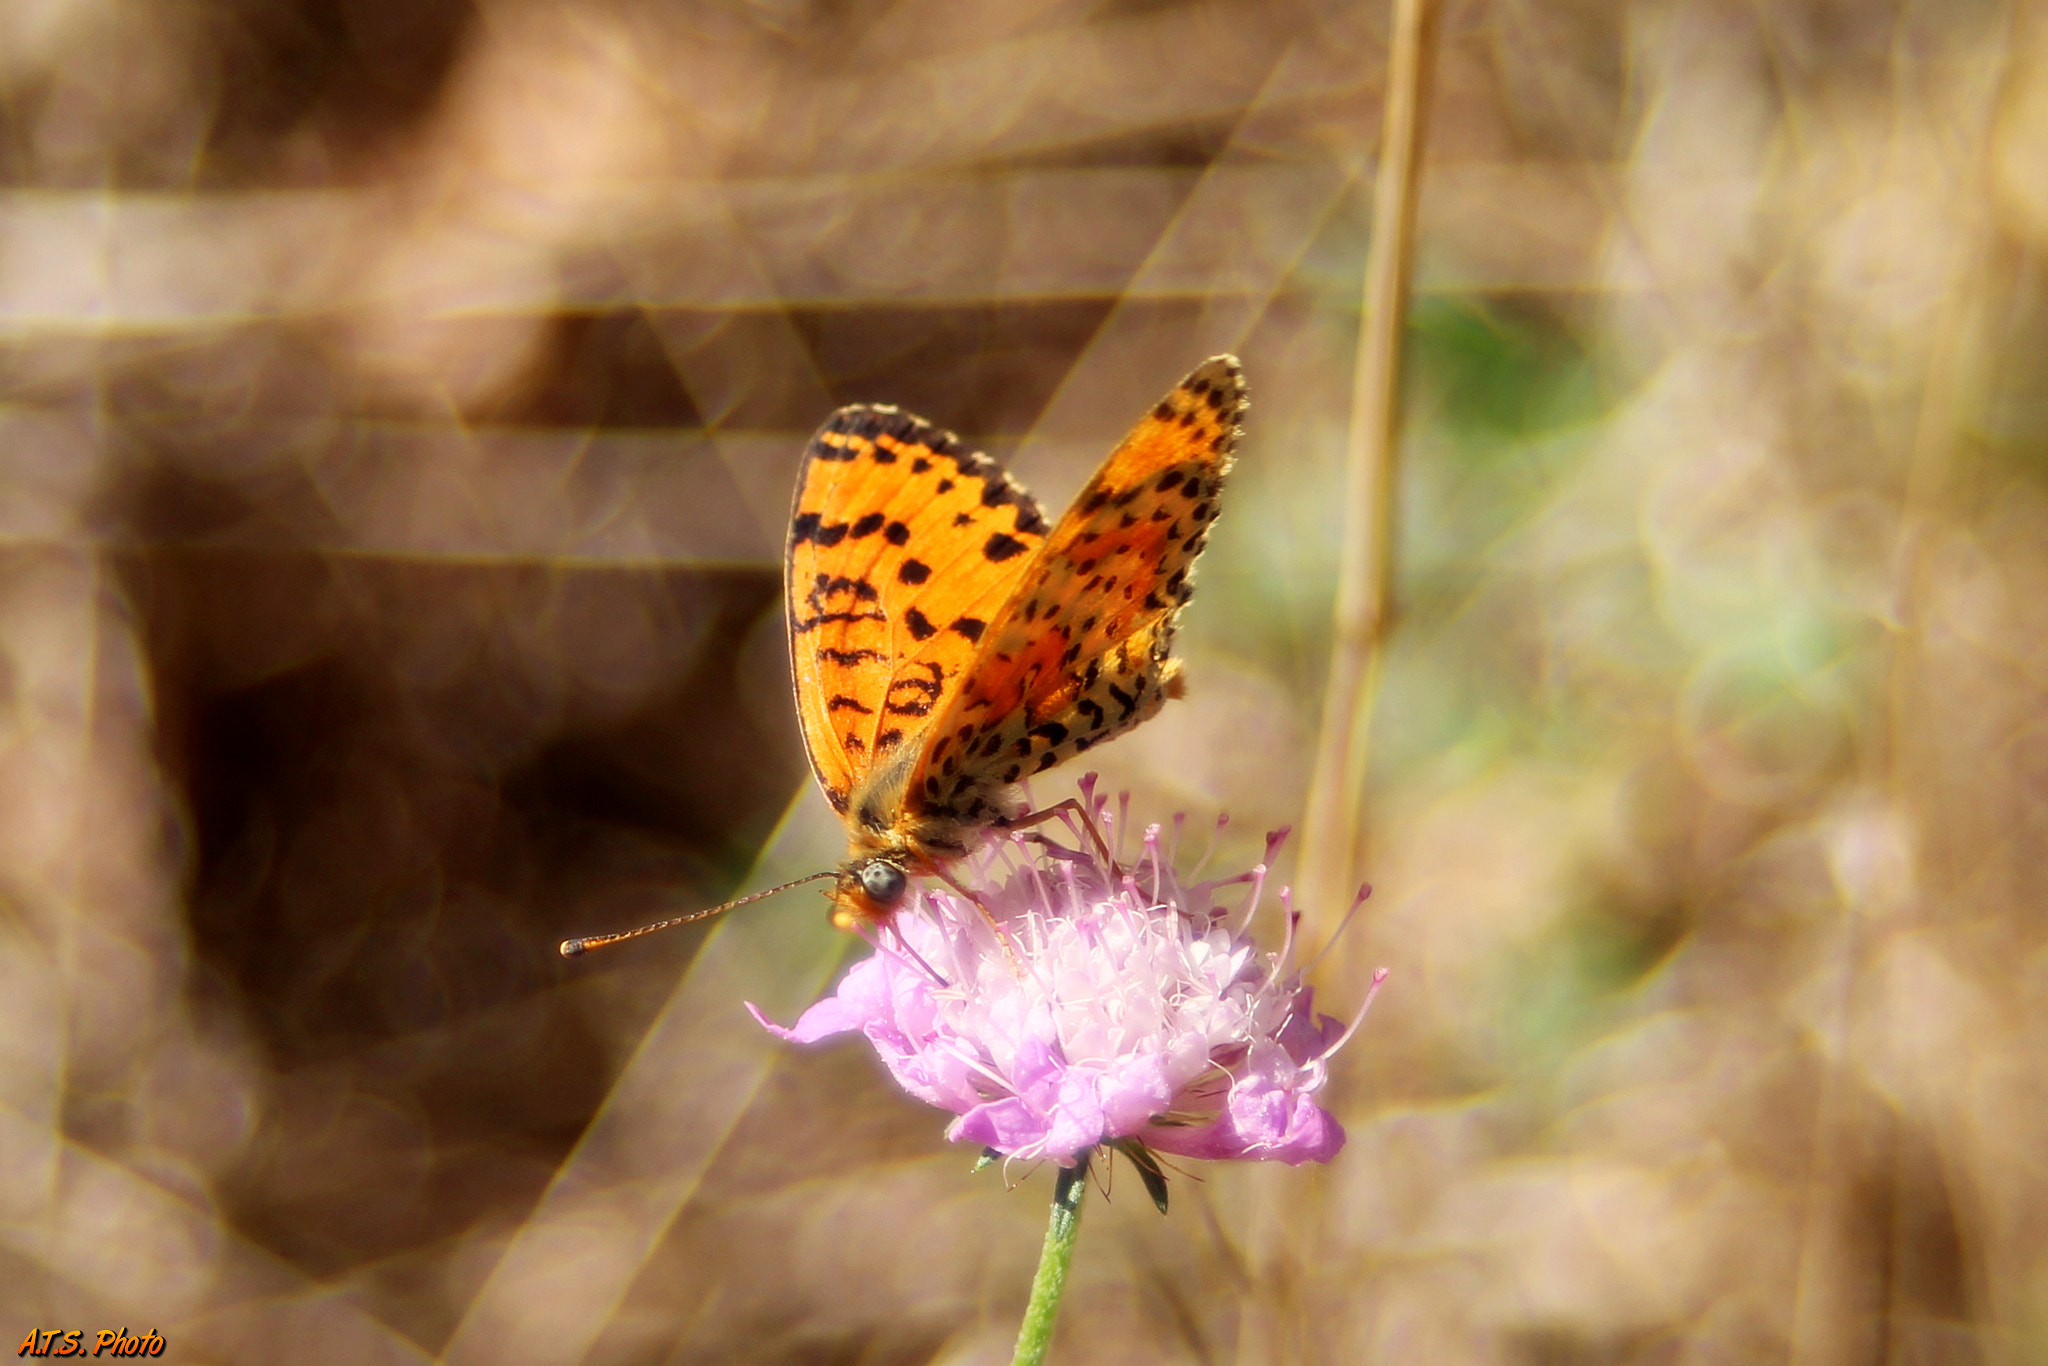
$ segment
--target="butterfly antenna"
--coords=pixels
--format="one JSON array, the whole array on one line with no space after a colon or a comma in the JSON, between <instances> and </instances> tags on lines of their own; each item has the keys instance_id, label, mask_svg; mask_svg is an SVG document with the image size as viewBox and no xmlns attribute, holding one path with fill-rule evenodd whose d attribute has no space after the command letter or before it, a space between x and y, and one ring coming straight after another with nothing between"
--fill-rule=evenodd
<instances>
[{"instance_id":1,"label":"butterfly antenna","mask_svg":"<svg viewBox=\"0 0 2048 1366\"><path fill-rule=\"evenodd\" d=\"M803 877L682 916L663 920L628 931L563 940L558 949L564 957L576 957L592 949L601 948L663 930L701 921L735 908L823 878L838 876L835 871L827 870Z\"/></svg>"}]
</instances>

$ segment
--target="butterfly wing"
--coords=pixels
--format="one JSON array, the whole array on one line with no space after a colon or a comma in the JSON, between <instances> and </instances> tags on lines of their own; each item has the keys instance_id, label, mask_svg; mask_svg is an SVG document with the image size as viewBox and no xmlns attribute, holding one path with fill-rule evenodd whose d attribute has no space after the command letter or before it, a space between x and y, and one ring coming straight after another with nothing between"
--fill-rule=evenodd
<instances>
[{"instance_id":1,"label":"butterfly wing","mask_svg":"<svg viewBox=\"0 0 2048 1366\"><path fill-rule=\"evenodd\" d=\"M837 411L811 439L799 472L786 555L786 604L794 696L813 773L834 809L845 816L875 766L897 752L909 753L957 688L990 615L1003 603L1045 539L1047 526L1036 502L992 460L963 446L952 434L890 406L855 405Z\"/></svg>"},{"instance_id":2,"label":"butterfly wing","mask_svg":"<svg viewBox=\"0 0 2048 1366\"><path fill-rule=\"evenodd\" d=\"M1216 515L1221 489L1232 463L1246 401L1241 369L1234 357L1218 356L1198 367L1144 417L1107 459L1012 585L1010 596L984 631L959 687L950 692L905 785L904 804L914 818L984 823L1005 812L1001 789L1137 725L1178 691L1178 663L1170 655L1178 614L1191 592L1190 573Z\"/></svg>"}]
</instances>

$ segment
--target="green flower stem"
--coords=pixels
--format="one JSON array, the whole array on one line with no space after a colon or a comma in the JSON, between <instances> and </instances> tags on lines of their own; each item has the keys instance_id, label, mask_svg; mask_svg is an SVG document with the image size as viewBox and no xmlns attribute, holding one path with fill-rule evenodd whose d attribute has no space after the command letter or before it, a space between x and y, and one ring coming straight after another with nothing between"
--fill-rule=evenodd
<instances>
[{"instance_id":1,"label":"green flower stem","mask_svg":"<svg viewBox=\"0 0 2048 1366\"><path fill-rule=\"evenodd\" d=\"M1015 1349L1013 1366L1042 1366L1049 1349L1071 1261L1093 1151L1082 1153L1073 1166L1058 1171L1048 1230Z\"/></svg>"}]
</instances>

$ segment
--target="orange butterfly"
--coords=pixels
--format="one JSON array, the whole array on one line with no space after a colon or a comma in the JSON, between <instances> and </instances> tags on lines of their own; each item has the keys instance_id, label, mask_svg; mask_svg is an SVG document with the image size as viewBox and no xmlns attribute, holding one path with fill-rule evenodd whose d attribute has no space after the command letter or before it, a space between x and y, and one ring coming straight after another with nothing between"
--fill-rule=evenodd
<instances>
[{"instance_id":1,"label":"orange butterfly","mask_svg":"<svg viewBox=\"0 0 2048 1366\"><path fill-rule=\"evenodd\" d=\"M987 827L1014 823L1026 808L1015 784L1148 719L1183 687L1171 640L1232 459L1246 402L1240 366L1221 355L1200 365L1156 405L1110 454L1055 527L1049 527L1036 502L992 459L964 448L955 436L890 406L842 408L813 436L799 474L786 557L788 632L797 709L811 766L827 798L848 824L849 854L835 881L833 920L843 928L885 917L903 900L910 876L939 874Z\"/></svg>"},{"instance_id":2,"label":"orange butterfly","mask_svg":"<svg viewBox=\"0 0 2048 1366\"><path fill-rule=\"evenodd\" d=\"M940 875L989 827L1019 824L1026 807L1017 783L1146 720L1183 688L1171 641L1240 435L1246 393L1237 359L1220 355L1201 364L1154 407L1110 454L1055 527L1049 526L1035 500L994 461L918 417L884 405L853 405L835 412L808 444L797 484L785 560L787 621L796 706L811 768L850 833L848 858L833 876L833 922L842 928L884 919L903 901L911 876ZM564 955L692 921L785 889L778 887L634 931L565 941Z\"/></svg>"}]
</instances>

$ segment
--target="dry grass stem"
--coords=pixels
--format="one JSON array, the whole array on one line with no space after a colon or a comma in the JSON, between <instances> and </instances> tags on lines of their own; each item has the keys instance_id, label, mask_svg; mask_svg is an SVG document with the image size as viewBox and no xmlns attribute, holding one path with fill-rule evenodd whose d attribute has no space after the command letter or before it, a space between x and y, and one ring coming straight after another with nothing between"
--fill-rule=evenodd
<instances>
[{"instance_id":1,"label":"dry grass stem","mask_svg":"<svg viewBox=\"0 0 2048 1366\"><path fill-rule=\"evenodd\" d=\"M1380 149L1373 186L1371 230L1345 449L1340 544L1328 674L1308 796L1301 859L1303 904L1327 931L1356 887L1369 745L1382 639L1387 628L1394 533L1391 507L1400 424L1401 351L1408 317L1432 49L1432 0L1395 0Z\"/></svg>"}]
</instances>

